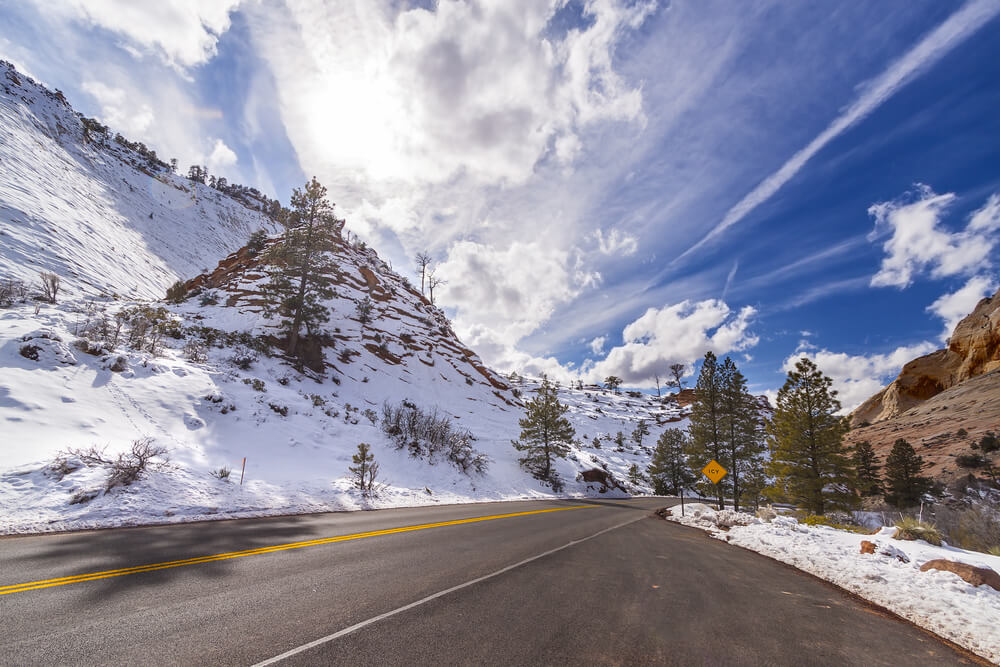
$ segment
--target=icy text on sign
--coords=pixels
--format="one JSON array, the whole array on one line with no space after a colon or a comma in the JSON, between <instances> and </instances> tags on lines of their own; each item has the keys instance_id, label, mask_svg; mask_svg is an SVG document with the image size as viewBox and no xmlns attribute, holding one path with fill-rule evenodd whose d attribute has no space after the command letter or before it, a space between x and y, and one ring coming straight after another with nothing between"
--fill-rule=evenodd
<instances>
[{"instance_id":1,"label":"icy text on sign","mask_svg":"<svg viewBox=\"0 0 1000 667\"><path fill-rule=\"evenodd\" d=\"M713 459L702 469L702 473L711 481L716 484L727 474L727 471L718 463Z\"/></svg>"}]
</instances>

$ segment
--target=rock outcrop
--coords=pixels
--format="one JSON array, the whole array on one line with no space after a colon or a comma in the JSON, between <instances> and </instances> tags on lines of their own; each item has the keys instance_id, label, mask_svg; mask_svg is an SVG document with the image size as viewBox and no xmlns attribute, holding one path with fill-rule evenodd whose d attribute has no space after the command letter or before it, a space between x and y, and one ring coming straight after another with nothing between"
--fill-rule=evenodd
<instances>
[{"instance_id":1,"label":"rock outcrop","mask_svg":"<svg viewBox=\"0 0 1000 667\"><path fill-rule=\"evenodd\" d=\"M932 569L942 571L952 572L973 586L987 585L1000 592L1000 575L991 569L978 567L967 564L945 559L935 559L925 563L920 567L920 571L925 572Z\"/></svg>"},{"instance_id":2,"label":"rock outcrop","mask_svg":"<svg viewBox=\"0 0 1000 667\"><path fill-rule=\"evenodd\" d=\"M949 340L948 347L918 358L904 365L898 377L886 387L863 403L851 415L852 425L873 424L899 416L942 392L967 380L1000 369L1000 290L992 296L982 299L971 313L959 322Z\"/></svg>"}]
</instances>

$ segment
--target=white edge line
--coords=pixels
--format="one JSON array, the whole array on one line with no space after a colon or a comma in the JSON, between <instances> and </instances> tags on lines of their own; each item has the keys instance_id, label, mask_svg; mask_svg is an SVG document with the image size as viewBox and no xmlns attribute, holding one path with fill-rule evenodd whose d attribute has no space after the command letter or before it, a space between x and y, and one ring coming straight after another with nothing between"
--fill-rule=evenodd
<instances>
[{"instance_id":1,"label":"white edge line","mask_svg":"<svg viewBox=\"0 0 1000 667\"><path fill-rule=\"evenodd\" d=\"M604 529L586 537L571 541L563 545L528 558L493 572L441 591L395 609L357 623L334 633L297 647L278 655L255 664L253 667L262 667L275 664L285 659L332 641L390 617L394 616L459 590L498 576L524 565L584 542L637 521L647 518L646 514Z\"/></svg>"}]
</instances>

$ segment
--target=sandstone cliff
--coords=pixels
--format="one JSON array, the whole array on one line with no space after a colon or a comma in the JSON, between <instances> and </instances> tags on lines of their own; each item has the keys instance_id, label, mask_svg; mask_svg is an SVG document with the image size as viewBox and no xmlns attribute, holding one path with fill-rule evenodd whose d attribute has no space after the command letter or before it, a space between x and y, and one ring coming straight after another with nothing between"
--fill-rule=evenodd
<instances>
[{"instance_id":1,"label":"sandstone cliff","mask_svg":"<svg viewBox=\"0 0 1000 667\"><path fill-rule=\"evenodd\" d=\"M867 400L851 414L852 425L873 424L898 416L946 390L972 378L1000 369L1000 290L997 293L980 301L972 313L959 322L949 340L948 347L916 359L904 365L898 377L884 389Z\"/></svg>"}]
</instances>

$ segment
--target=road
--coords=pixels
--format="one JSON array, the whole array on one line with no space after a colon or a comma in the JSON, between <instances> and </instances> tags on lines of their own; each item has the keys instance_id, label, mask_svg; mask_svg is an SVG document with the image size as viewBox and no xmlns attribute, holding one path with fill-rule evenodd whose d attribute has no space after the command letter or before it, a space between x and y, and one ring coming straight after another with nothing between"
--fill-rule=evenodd
<instances>
[{"instance_id":1,"label":"road","mask_svg":"<svg viewBox=\"0 0 1000 667\"><path fill-rule=\"evenodd\" d=\"M674 501L651 498L630 500L542 501L416 508L148 527L0 539L0 664L252 665L271 660L283 665L459 665L612 664L755 665L922 665L973 664L967 658L923 631L880 612L825 583L769 559L707 537L703 532L658 519L651 512Z\"/></svg>"}]
</instances>

